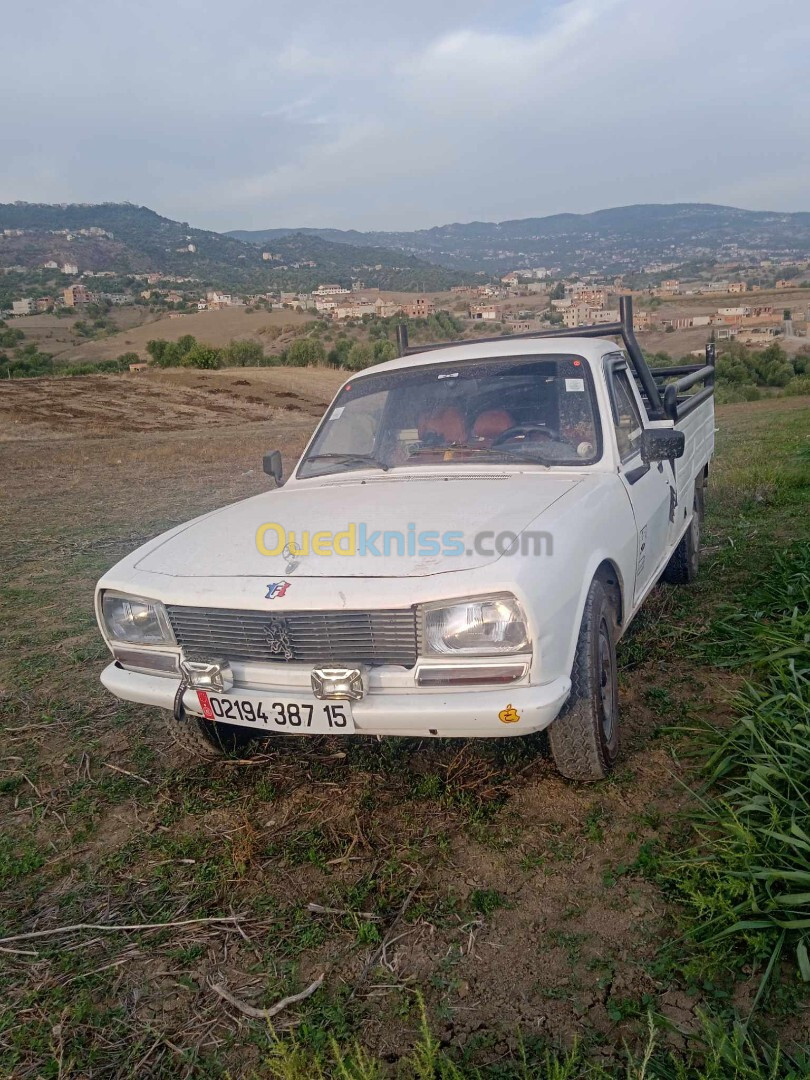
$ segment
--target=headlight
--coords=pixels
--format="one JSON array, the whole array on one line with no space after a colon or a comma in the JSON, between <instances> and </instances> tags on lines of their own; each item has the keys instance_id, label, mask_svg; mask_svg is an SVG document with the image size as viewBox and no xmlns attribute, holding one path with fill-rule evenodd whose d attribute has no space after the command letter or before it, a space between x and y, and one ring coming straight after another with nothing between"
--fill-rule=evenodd
<instances>
[{"instance_id":1,"label":"headlight","mask_svg":"<svg viewBox=\"0 0 810 1080\"><path fill-rule=\"evenodd\" d=\"M517 600L509 595L477 598L445 605L428 605L422 608L424 646L426 653L436 655L499 655L531 651L525 620Z\"/></svg>"},{"instance_id":2,"label":"headlight","mask_svg":"<svg viewBox=\"0 0 810 1080\"><path fill-rule=\"evenodd\" d=\"M115 641L144 645L174 644L174 637L163 604L159 602L105 591L102 596L101 605L103 623L109 637Z\"/></svg>"}]
</instances>

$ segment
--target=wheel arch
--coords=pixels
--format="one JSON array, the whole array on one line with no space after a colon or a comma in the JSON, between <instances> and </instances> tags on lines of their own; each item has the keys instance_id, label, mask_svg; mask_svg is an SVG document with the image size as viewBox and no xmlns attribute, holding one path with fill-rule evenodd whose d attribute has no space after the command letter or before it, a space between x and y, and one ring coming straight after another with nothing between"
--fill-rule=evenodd
<instances>
[{"instance_id":1,"label":"wheel arch","mask_svg":"<svg viewBox=\"0 0 810 1080\"><path fill-rule=\"evenodd\" d=\"M600 580L616 610L617 639L621 637L632 612L629 608L624 577L618 564L613 558L602 552L594 555L587 565L581 579L580 593L577 599L576 608L572 610L572 622L570 626L570 637L567 643L565 664L564 668L566 675L571 671L588 596L593 580Z\"/></svg>"},{"instance_id":2,"label":"wheel arch","mask_svg":"<svg viewBox=\"0 0 810 1080\"><path fill-rule=\"evenodd\" d=\"M591 580L598 579L604 586L616 613L616 624L621 628L624 623L624 600L621 574L617 565L610 559L605 558L599 563Z\"/></svg>"}]
</instances>

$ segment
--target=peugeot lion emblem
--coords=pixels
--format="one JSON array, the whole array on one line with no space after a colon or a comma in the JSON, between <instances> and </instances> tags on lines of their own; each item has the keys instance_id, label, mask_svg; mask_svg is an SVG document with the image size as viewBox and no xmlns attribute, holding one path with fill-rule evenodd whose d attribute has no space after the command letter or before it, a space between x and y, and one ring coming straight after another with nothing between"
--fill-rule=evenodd
<instances>
[{"instance_id":1,"label":"peugeot lion emblem","mask_svg":"<svg viewBox=\"0 0 810 1080\"><path fill-rule=\"evenodd\" d=\"M293 660L293 653L288 624L282 620L273 620L265 625L266 641L272 655L282 655L285 660Z\"/></svg>"}]
</instances>

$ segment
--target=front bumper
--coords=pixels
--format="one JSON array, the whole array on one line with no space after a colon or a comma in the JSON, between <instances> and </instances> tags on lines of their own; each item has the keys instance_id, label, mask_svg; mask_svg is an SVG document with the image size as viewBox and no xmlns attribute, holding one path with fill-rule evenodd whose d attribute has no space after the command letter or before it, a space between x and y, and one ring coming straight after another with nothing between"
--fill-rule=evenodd
<instances>
[{"instance_id":1,"label":"front bumper","mask_svg":"<svg viewBox=\"0 0 810 1080\"><path fill-rule=\"evenodd\" d=\"M547 728L557 716L570 692L570 680L566 678L540 686L521 685L447 692L420 688L407 692L372 692L360 701L351 703L357 734L423 737L504 737L529 734ZM121 699L172 710L178 683L176 679L128 671L111 662L102 672L101 681L106 688ZM184 694L183 706L189 714L202 715L196 693L190 689ZM516 712L520 719L505 723L498 715L504 712L512 718Z\"/></svg>"}]
</instances>

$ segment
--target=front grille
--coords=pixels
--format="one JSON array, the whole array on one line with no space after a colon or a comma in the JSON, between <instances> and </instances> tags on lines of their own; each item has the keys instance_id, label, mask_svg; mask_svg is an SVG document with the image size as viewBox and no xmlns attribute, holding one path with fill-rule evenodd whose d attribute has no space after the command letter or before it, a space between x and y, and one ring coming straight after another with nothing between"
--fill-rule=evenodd
<instances>
[{"instance_id":1,"label":"front grille","mask_svg":"<svg viewBox=\"0 0 810 1080\"><path fill-rule=\"evenodd\" d=\"M381 610L377 611L273 612L168 606L167 611L177 641L188 657L213 658L247 662L304 662L319 665L332 662L350 665L360 663L372 665L394 664L412 667L417 659L417 634L415 612L410 609Z\"/></svg>"}]
</instances>

